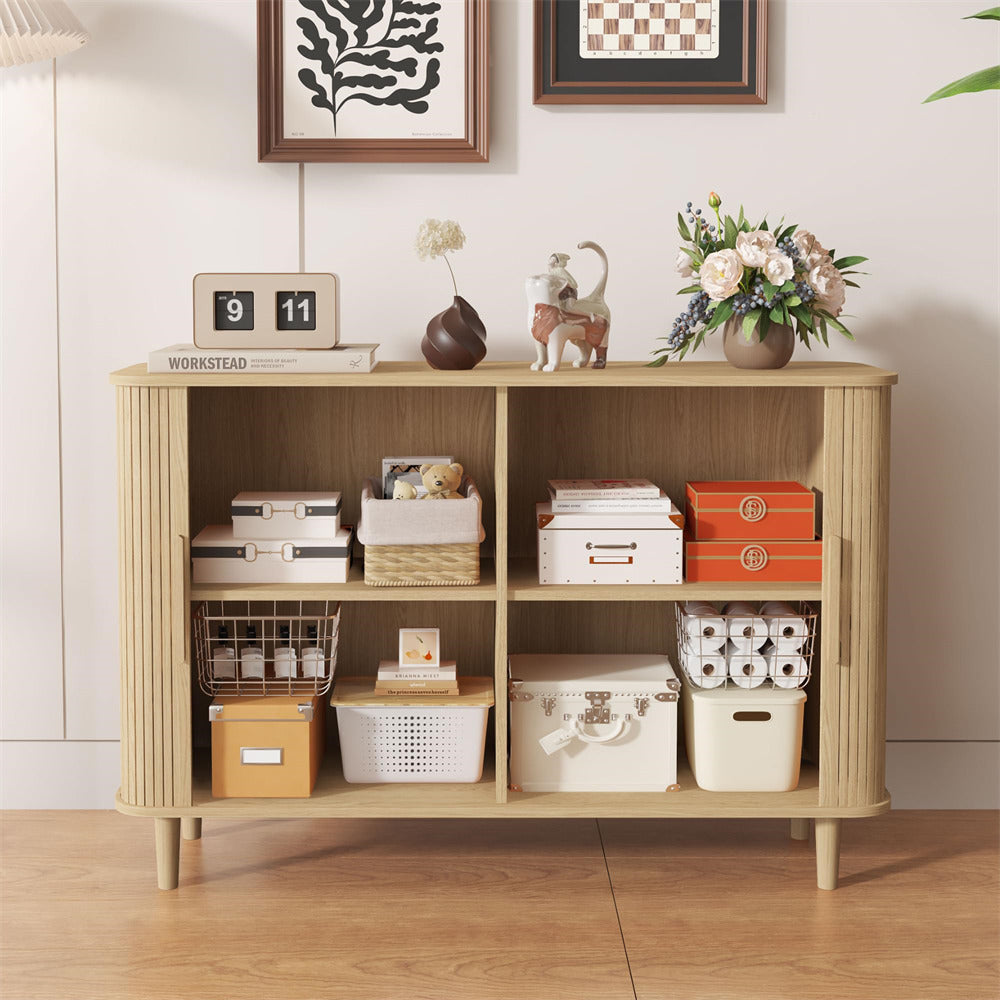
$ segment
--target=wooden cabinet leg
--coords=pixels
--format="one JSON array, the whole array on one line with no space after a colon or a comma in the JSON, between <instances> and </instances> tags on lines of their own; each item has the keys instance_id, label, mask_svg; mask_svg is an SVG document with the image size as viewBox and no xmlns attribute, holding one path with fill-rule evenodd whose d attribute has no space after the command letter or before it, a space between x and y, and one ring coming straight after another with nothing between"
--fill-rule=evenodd
<instances>
[{"instance_id":1,"label":"wooden cabinet leg","mask_svg":"<svg viewBox=\"0 0 1000 1000\"><path fill-rule=\"evenodd\" d=\"M842 821L838 818L822 818L816 817L815 822L817 877L817 884L820 889L833 890L838 887L841 825Z\"/></svg>"},{"instance_id":2,"label":"wooden cabinet leg","mask_svg":"<svg viewBox=\"0 0 1000 1000\"><path fill-rule=\"evenodd\" d=\"M807 841L809 838L809 817L804 818L792 818L790 821L790 835L793 840L802 841Z\"/></svg>"},{"instance_id":3,"label":"wooden cabinet leg","mask_svg":"<svg viewBox=\"0 0 1000 1000\"><path fill-rule=\"evenodd\" d=\"M158 818L154 819L158 887L162 890L172 890L177 888L179 876L180 833L181 821L179 817Z\"/></svg>"},{"instance_id":4,"label":"wooden cabinet leg","mask_svg":"<svg viewBox=\"0 0 1000 1000\"><path fill-rule=\"evenodd\" d=\"M189 818L182 818L181 823L181 835L184 840L196 840L201 839L202 833L202 818L191 817Z\"/></svg>"}]
</instances>

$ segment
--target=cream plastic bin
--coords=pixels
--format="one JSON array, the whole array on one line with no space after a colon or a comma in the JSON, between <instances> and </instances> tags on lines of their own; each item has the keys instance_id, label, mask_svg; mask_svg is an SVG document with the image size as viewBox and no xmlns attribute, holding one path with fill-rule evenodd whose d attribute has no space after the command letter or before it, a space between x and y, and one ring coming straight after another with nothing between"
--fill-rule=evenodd
<instances>
[{"instance_id":1,"label":"cream plastic bin","mask_svg":"<svg viewBox=\"0 0 1000 1000\"><path fill-rule=\"evenodd\" d=\"M683 714L688 761L698 787L711 791L792 791L799 782L805 690L764 687L753 689L696 689L685 677L682 688Z\"/></svg>"}]
</instances>

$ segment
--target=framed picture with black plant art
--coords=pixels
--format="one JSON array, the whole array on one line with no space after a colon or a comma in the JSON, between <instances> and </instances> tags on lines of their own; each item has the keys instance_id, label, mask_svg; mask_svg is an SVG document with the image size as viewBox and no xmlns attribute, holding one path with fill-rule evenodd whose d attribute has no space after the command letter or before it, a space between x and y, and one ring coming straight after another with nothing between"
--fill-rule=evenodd
<instances>
[{"instance_id":1,"label":"framed picture with black plant art","mask_svg":"<svg viewBox=\"0 0 1000 1000\"><path fill-rule=\"evenodd\" d=\"M767 0L628 0L534 0L534 100L536 104L766 104Z\"/></svg>"},{"instance_id":2,"label":"framed picture with black plant art","mask_svg":"<svg viewBox=\"0 0 1000 1000\"><path fill-rule=\"evenodd\" d=\"M258 149L260 161L323 162L475 162L488 160L488 0L258 0Z\"/></svg>"}]
</instances>

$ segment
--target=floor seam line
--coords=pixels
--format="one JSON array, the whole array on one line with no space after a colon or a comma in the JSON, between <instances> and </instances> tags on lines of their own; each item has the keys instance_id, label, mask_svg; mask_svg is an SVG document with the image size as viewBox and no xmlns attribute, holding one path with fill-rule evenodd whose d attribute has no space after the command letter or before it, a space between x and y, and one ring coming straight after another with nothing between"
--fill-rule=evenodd
<instances>
[{"instance_id":1,"label":"floor seam line","mask_svg":"<svg viewBox=\"0 0 1000 1000\"><path fill-rule=\"evenodd\" d=\"M616 918L618 926L633 996L637 1000L637 993L621 921L611 874L599 821L595 817L595 823L601 848Z\"/></svg>"}]
</instances>

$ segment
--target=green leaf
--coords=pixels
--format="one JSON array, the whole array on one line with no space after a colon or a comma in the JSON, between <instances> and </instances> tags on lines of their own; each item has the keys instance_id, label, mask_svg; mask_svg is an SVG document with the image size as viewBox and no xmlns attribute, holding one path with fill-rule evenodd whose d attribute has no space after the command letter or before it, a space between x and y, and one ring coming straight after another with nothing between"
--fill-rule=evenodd
<instances>
[{"instance_id":1,"label":"green leaf","mask_svg":"<svg viewBox=\"0 0 1000 1000\"><path fill-rule=\"evenodd\" d=\"M862 256L847 256L834 261L834 266L839 269L849 268L869 260L869 258Z\"/></svg>"},{"instance_id":2,"label":"green leaf","mask_svg":"<svg viewBox=\"0 0 1000 1000\"><path fill-rule=\"evenodd\" d=\"M744 212L744 208L741 203L738 218L736 225L738 230L742 230L742 228L746 222L746 220Z\"/></svg>"},{"instance_id":3,"label":"green leaf","mask_svg":"<svg viewBox=\"0 0 1000 1000\"><path fill-rule=\"evenodd\" d=\"M661 367L666 363L668 359L666 355L664 355L652 361L647 363L646 367L655 368Z\"/></svg>"},{"instance_id":4,"label":"green leaf","mask_svg":"<svg viewBox=\"0 0 1000 1000\"><path fill-rule=\"evenodd\" d=\"M778 290L778 286L773 285L770 281L764 280L762 285L765 299L772 299Z\"/></svg>"},{"instance_id":5,"label":"green leaf","mask_svg":"<svg viewBox=\"0 0 1000 1000\"><path fill-rule=\"evenodd\" d=\"M793 307L790 307L790 311L799 321L803 325L811 332L814 332L814 328L811 315L808 309L803 305L797 305Z\"/></svg>"},{"instance_id":6,"label":"green leaf","mask_svg":"<svg viewBox=\"0 0 1000 1000\"><path fill-rule=\"evenodd\" d=\"M742 322L742 331L745 339L749 344L754 329L760 319L762 311L759 307L747 313Z\"/></svg>"},{"instance_id":7,"label":"green leaf","mask_svg":"<svg viewBox=\"0 0 1000 1000\"><path fill-rule=\"evenodd\" d=\"M681 213L679 211L677 214L678 227L678 231L682 239L690 242L692 237L690 231L683 218Z\"/></svg>"},{"instance_id":8,"label":"green leaf","mask_svg":"<svg viewBox=\"0 0 1000 1000\"><path fill-rule=\"evenodd\" d=\"M784 300L783 299L783 304L789 309L792 307L800 304L802 300L798 295L793 295Z\"/></svg>"},{"instance_id":9,"label":"green leaf","mask_svg":"<svg viewBox=\"0 0 1000 1000\"><path fill-rule=\"evenodd\" d=\"M723 238L724 247L731 249L735 247L736 243L737 227L732 217L727 215L725 219L724 230L724 240Z\"/></svg>"},{"instance_id":10,"label":"green leaf","mask_svg":"<svg viewBox=\"0 0 1000 1000\"><path fill-rule=\"evenodd\" d=\"M765 312L761 317L759 329L759 338L762 342L765 338L771 322L771 317Z\"/></svg>"},{"instance_id":11,"label":"green leaf","mask_svg":"<svg viewBox=\"0 0 1000 1000\"><path fill-rule=\"evenodd\" d=\"M819 326L820 334L825 346L829 347L826 317L820 316Z\"/></svg>"},{"instance_id":12,"label":"green leaf","mask_svg":"<svg viewBox=\"0 0 1000 1000\"><path fill-rule=\"evenodd\" d=\"M975 14L966 16L962 19L989 19L1000 20L1000 6L986 9Z\"/></svg>"},{"instance_id":13,"label":"green leaf","mask_svg":"<svg viewBox=\"0 0 1000 1000\"><path fill-rule=\"evenodd\" d=\"M844 280L845 285L856 288L860 288L861 286L855 282L848 279Z\"/></svg>"},{"instance_id":14,"label":"green leaf","mask_svg":"<svg viewBox=\"0 0 1000 1000\"><path fill-rule=\"evenodd\" d=\"M710 319L706 325L706 330L713 330L719 327L731 317L733 313L733 307L730 300L724 300L716 306Z\"/></svg>"},{"instance_id":15,"label":"green leaf","mask_svg":"<svg viewBox=\"0 0 1000 1000\"><path fill-rule=\"evenodd\" d=\"M772 321L779 324L784 322L784 313L781 302L772 308L769 315Z\"/></svg>"},{"instance_id":16,"label":"green leaf","mask_svg":"<svg viewBox=\"0 0 1000 1000\"><path fill-rule=\"evenodd\" d=\"M790 279L781 284L780 290L784 293L790 292L794 290L795 284L794 280Z\"/></svg>"},{"instance_id":17,"label":"green leaf","mask_svg":"<svg viewBox=\"0 0 1000 1000\"><path fill-rule=\"evenodd\" d=\"M692 261L700 266L704 261L704 256L700 251L686 247L681 247L680 250L690 257Z\"/></svg>"},{"instance_id":18,"label":"green leaf","mask_svg":"<svg viewBox=\"0 0 1000 1000\"><path fill-rule=\"evenodd\" d=\"M820 314L825 328L826 321L840 332L851 340L855 339L846 326L831 314L823 309Z\"/></svg>"},{"instance_id":19,"label":"green leaf","mask_svg":"<svg viewBox=\"0 0 1000 1000\"><path fill-rule=\"evenodd\" d=\"M998 65L972 73L941 88L930 95L921 103L929 103L941 99L966 93L977 92L994 89L1000 89L1000 65Z\"/></svg>"},{"instance_id":20,"label":"green leaf","mask_svg":"<svg viewBox=\"0 0 1000 1000\"><path fill-rule=\"evenodd\" d=\"M694 284L681 289L676 294L691 294L699 292L702 290L700 284Z\"/></svg>"}]
</instances>

